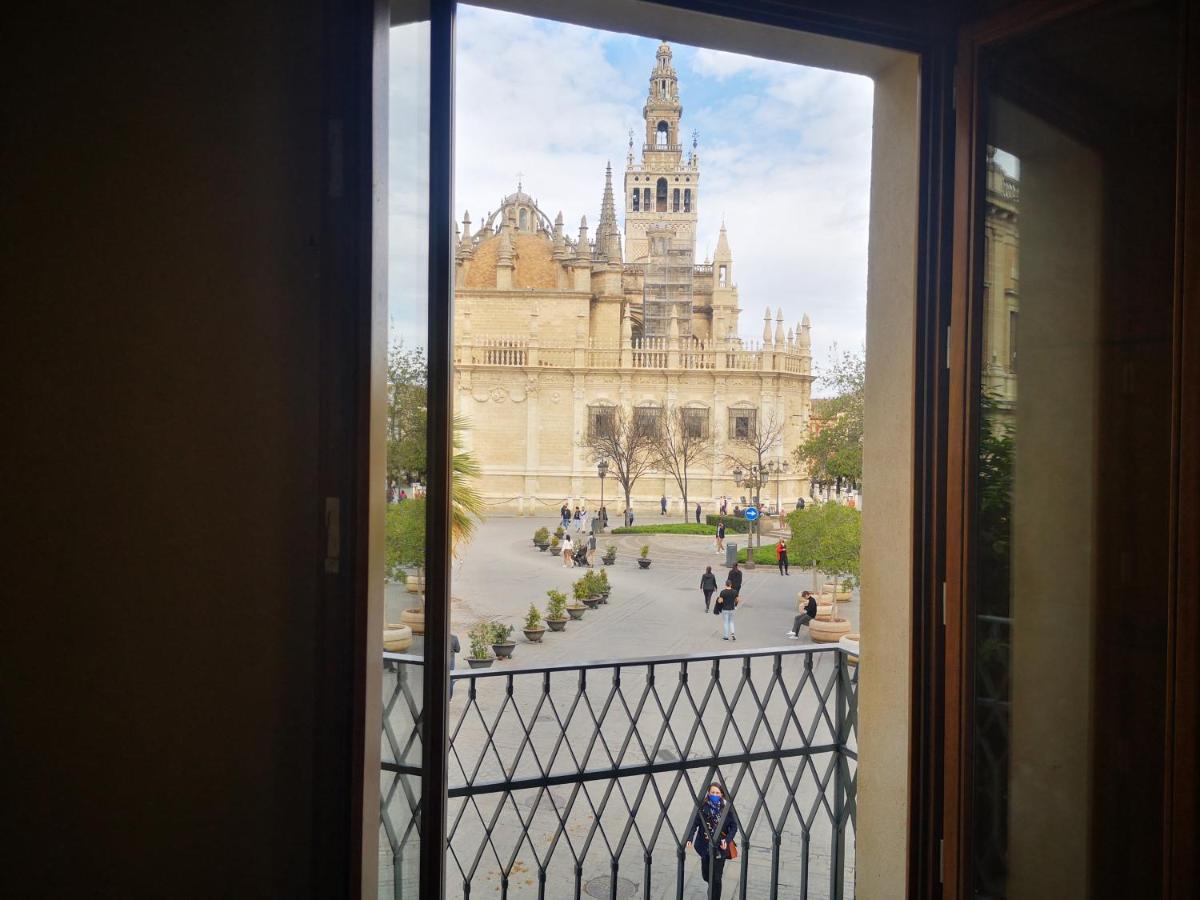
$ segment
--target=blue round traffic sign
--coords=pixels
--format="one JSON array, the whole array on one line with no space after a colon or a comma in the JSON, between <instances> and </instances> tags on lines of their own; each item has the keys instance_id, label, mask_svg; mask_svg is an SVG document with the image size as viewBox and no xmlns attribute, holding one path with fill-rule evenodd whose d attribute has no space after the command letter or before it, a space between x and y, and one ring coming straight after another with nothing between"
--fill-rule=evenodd
<instances>
[{"instance_id":1,"label":"blue round traffic sign","mask_svg":"<svg viewBox=\"0 0 1200 900\"><path fill-rule=\"evenodd\" d=\"M759 510L755 507L751 506L746 509L744 513L745 518L749 521L755 521L759 516Z\"/></svg>"}]
</instances>

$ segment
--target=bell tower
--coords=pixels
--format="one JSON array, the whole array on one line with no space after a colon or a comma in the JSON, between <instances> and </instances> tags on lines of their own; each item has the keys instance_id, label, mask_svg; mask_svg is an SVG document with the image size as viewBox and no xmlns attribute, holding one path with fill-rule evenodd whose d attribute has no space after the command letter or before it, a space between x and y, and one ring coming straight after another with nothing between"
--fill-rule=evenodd
<instances>
[{"instance_id":1,"label":"bell tower","mask_svg":"<svg viewBox=\"0 0 1200 900\"><path fill-rule=\"evenodd\" d=\"M664 42L658 47L655 65L650 74L648 96L643 109L645 136L640 165L634 163L634 140L631 132L625 179L625 261L645 263L650 249L646 229L659 225L673 226L675 244L685 244L694 257L698 203L699 165L696 137L692 139L692 147L685 162L680 131L682 110L671 48Z\"/></svg>"}]
</instances>

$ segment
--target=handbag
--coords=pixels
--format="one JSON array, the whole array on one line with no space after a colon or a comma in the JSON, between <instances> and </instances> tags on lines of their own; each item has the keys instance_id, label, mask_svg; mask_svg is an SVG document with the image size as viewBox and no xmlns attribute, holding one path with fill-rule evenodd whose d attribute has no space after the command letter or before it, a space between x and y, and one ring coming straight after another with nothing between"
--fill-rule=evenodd
<instances>
[{"instance_id":1,"label":"handbag","mask_svg":"<svg viewBox=\"0 0 1200 900\"><path fill-rule=\"evenodd\" d=\"M738 849L734 840L730 839L728 842L728 859L732 860L738 858Z\"/></svg>"}]
</instances>

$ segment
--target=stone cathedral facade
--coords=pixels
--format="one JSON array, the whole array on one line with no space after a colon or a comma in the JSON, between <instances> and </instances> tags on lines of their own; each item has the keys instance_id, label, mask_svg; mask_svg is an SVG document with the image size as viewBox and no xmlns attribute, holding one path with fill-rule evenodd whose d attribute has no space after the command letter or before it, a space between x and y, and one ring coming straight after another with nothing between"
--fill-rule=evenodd
<instances>
[{"instance_id":1,"label":"stone cathedral facade","mask_svg":"<svg viewBox=\"0 0 1200 900\"><path fill-rule=\"evenodd\" d=\"M744 339L733 255L723 222L713 259L696 263L695 244L702 197L700 158L695 137L685 157L681 133L682 106L670 46L659 46L644 109L645 137L639 162L630 138L623 181L624 241L618 224L611 166L606 171L599 218L593 235L584 216L574 234L568 234L560 211L552 221L521 185L475 227L466 213L456 243L454 409L472 421L468 444L482 465L481 490L493 511L538 515L554 514L564 499L597 508L601 491L595 463L579 442L615 406L641 417L666 415L671 409L687 409L689 427L703 428L713 437L713 451L689 479L689 499L713 513L715 499L725 495L735 502L748 492L735 485L728 460L738 436L771 420L783 423L783 438L772 452L773 462L790 464L791 471L762 491L764 503L779 495L785 504L809 493L808 474L797 470L790 453L806 436L811 407L810 320L786 324L780 311L765 310L760 339ZM635 484L634 509L657 509L661 495L668 496L673 516L680 513L679 488L667 473L649 473ZM604 498L612 520L618 520L623 501L619 485L609 477Z\"/></svg>"}]
</instances>

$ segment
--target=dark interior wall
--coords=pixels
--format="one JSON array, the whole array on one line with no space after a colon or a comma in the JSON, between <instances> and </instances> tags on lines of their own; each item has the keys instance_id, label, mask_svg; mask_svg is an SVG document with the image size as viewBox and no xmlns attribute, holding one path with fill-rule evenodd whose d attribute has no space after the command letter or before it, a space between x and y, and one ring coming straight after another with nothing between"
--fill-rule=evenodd
<instances>
[{"instance_id":1,"label":"dark interior wall","mask_svg":"<svg viewBox=\"0 0 1200 900\"><path fill-rule=\"evenodd\" d=\"M5 821L0 892L9 896L309 896L313 822L314 702L319 588L318 417L322 166L322 4L313 0L262 0L251 4L29 5L5 26L3 312L5 541L0 666Z\"/></svg>"}]
</instances>

